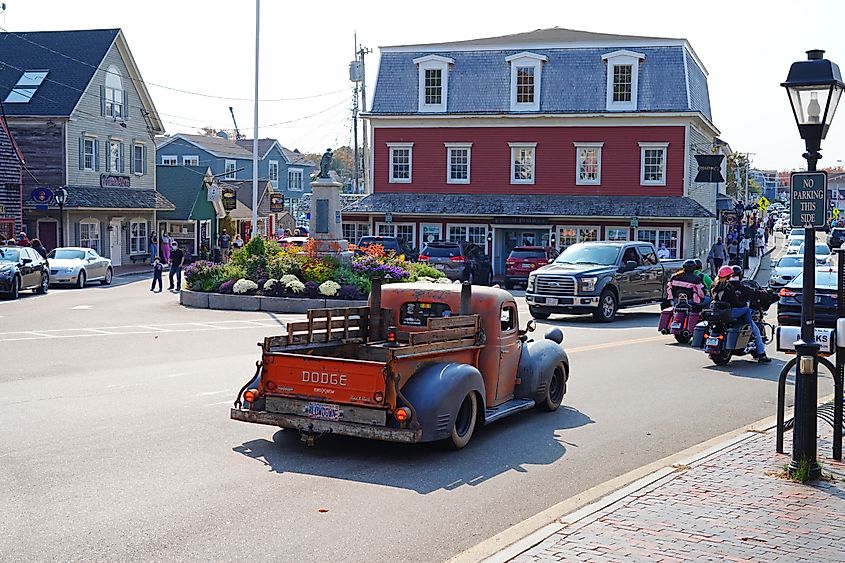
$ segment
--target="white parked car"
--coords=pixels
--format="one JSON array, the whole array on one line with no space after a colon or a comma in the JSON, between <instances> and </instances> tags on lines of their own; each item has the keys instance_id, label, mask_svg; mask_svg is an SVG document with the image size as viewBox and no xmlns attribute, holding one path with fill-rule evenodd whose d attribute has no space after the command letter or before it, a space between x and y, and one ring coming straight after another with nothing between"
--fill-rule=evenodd
<instances>
[{"instance_id":1,"label":"white parked car","mask_svg":"<svg viewBox=\"0 0 845 563\"><path fill-rule=\"evenodd\" d=\"M822 243L816 242L814 252L817 265L821 265L826 264L827 260L831 254L830 250L826 243ZM804 244L800 244L800 245L796 254L803 257L804 251Z\"/></svg>"},{"instance_id":2,"label":"white parked car","mask_svg":"<svg viewBox=\"0 0 845 563\"><path fill-rule=\"evenodd\" d=\"M788 235L786 244L789 245L791 240L799 240L803 243L804 240L805 230L804 228L795 228L790 230Z\"/></svg>"},{"instance_id":3,"label":"white parked car","mask_svg":"<svg viewBox=\"0 0 845 563\"><path fill-rule=\"evenodd\" d=\"M787 239L786 246L785 255L794 255L799 254L799 251L803 245L803 238L796 238L794 239Z\"/></svg>"},{"instance_id":4,"label":"white parked car","mask_svg":"<svg viewBox=\"0 0 845 563\"><path fill-rule=\"evenodd\" d=\"M50 285L59 284L72 284L81 289L88 281L99 281L103 285L111 284L113 277L113 270L110 259L101 256L93 249L81 247L63 247L52 250L48 255L48 260L50 268Z\"/></svg>"},{"instance_id":5,"label":"white parked car","mask_svg":"<svg viewBox=\"0 0 845 563\"><path fill-rule=\"evenodd\" d=\"M769 287L777 289L784 287L803 272L803 257L799 255L788 255L780 258L771 272L769 283Z\"/></svg>"}]
</instances>

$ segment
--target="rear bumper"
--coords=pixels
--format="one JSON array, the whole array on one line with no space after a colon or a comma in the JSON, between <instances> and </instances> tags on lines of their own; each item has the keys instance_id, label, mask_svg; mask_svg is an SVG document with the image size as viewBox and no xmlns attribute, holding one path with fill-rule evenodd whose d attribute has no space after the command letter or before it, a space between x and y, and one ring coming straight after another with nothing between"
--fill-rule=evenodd
<instances>
[{"instance_id":1,"label":"rear bumper","mask_svg":"<svg viewBox=\"0 0 845 563\"><path fill-rule=\"evenodd\" d=\"M316 434L335 434L395 442L414 443L422 441L422 429L411 430L346 422L315 419L296 415L232 408L230 412L230 418L234 420L281 427Z\"/></svg>"}]
</instances>

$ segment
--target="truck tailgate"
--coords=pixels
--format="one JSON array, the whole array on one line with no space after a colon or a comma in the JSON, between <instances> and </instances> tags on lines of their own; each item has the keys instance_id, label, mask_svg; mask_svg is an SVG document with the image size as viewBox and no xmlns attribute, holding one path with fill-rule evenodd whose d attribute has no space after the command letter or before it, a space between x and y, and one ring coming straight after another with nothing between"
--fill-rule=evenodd
<instances>
[{"instance_id":1,"label":"truck tailgate","mask_svg":"<svg viewBox=\"0 0 845 563\"><path fill-rule=\"evenodd\" d=\"M333 358L280 353L264 354L264 384L269 394L323 401L332 403L357 405L374 407L382 405L386 387L383 372L385 364L381 362Z\"/></svg>"}]
</instances>

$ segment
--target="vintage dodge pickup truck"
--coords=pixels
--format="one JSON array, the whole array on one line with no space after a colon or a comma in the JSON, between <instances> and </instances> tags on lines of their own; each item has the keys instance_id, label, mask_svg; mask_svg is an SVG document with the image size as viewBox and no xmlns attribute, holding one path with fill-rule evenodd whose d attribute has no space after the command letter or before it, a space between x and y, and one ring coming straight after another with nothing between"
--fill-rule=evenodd
<instances>
[{"instance_id":1,"label":"vintage dodge pickup truck","mask_svg":"<svg viewBox=\"0 0 845 563\"><path fill-rule=\"evenodd\" d=\"M536 270L529 275L525 296L531 316L537 319L546 319L553 313L571 313L578 314L591 313L598 322L610 322L615 318L619 308L666 301L667 283L672 274L681 268L683 260L659 260L652 244L647 242L623 242L591 242L575 244L568 247L550 264Z\"/></svg>"},{"instance_id":2,"label":"vintage dodge pickup truck","mask_svg":"<svg viewBox=\"0 0 845 563\"><path fill-rule=\"evenodd\" d=\"M383 287L375 283L368 307L309 310L306 322L289 323L285 335L264 338L255 376L241 389L230 413L232 419L297 430L306 443L312 444L317 436L330 433L401 442L442 441L454 450L465 447L479 426L527 409L558 410L568 386L569 360L562 346L563 332L554 327L539 341L527 338L535 323L531 320L527 329L520 331L516 301L506 290L462 284L390 284Z\"/></svg>"}]
</instances>

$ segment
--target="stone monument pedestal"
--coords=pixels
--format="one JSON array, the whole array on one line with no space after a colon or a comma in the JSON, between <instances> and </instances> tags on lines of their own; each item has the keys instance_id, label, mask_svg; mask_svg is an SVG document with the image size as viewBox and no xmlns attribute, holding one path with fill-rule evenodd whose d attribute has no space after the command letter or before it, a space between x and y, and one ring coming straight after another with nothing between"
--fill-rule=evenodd
<instances>
[{"instance_id":1,"label":"stone monument pedestal","mask_svg":"<svg viewBox=\"0 0 845 563\"><path fill-rule=\"evenodd\" d=\"M318 254L334 256L345 262L351 261L352 253L349 249L349 243L343 238L341 220L341 199L340 194L341 184L329 178L317 177L311 184L312 191L309 227L309 236L315 240Z\"/></svg>"}]
</instances>

